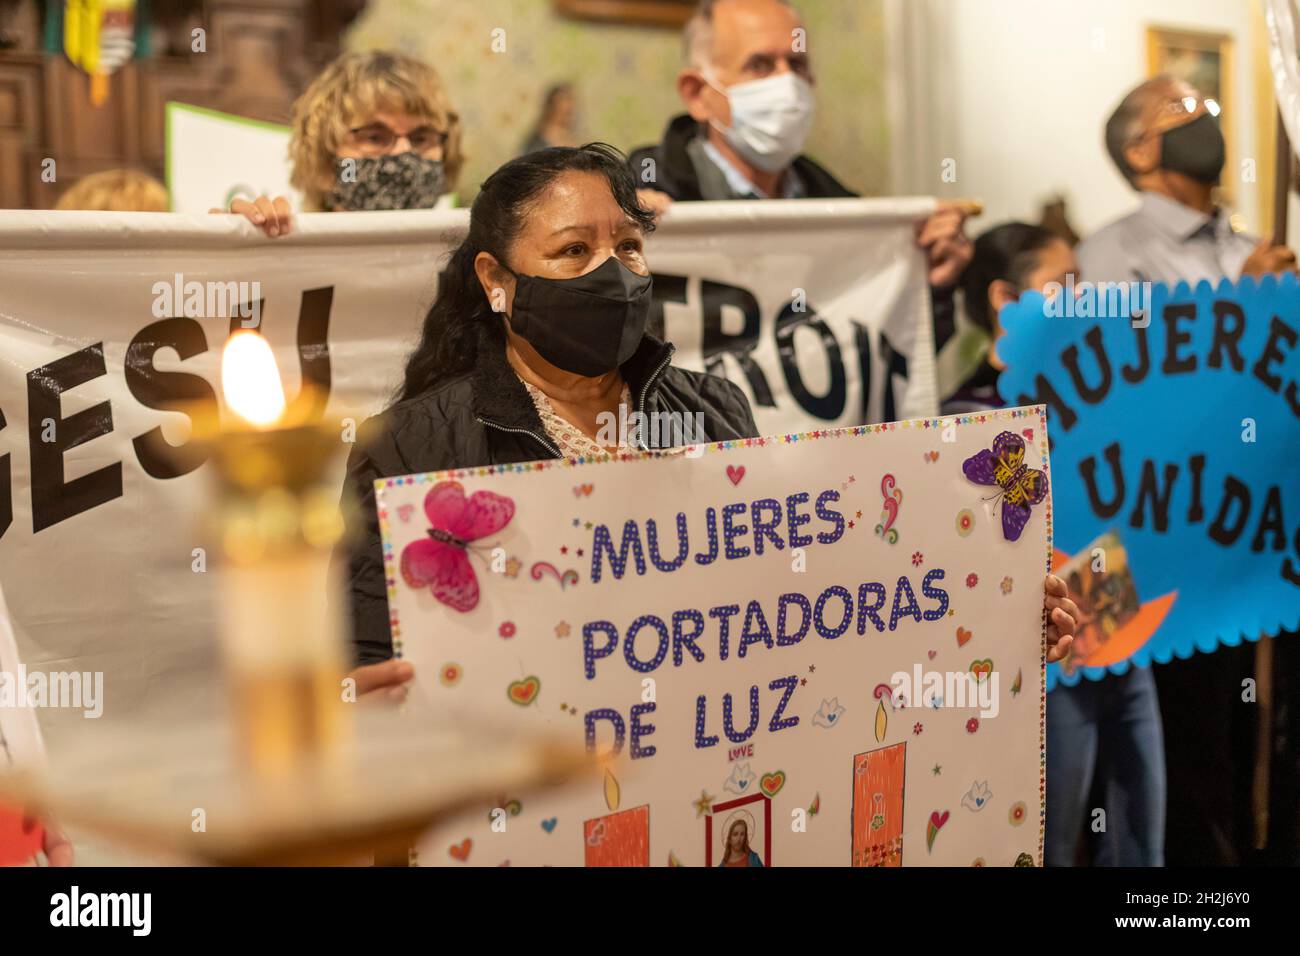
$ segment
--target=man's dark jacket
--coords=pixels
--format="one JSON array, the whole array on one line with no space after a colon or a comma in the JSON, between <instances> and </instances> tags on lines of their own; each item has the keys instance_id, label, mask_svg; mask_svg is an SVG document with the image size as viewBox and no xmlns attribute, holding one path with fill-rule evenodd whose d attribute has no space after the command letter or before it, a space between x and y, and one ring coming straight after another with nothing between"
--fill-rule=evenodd
<instances>
[{"instance_id":1,"label":"man's dark jacket","mask_svg":"<svg viewBox=\"0 0 1300 956\"><path fill-rule=\"evenodd\" d=\"M392 658L386 579L373 483L378 478L562 457L545 431L530 396L504 356L500 344L481 335L476 366L472 371L453 377L422 394L399 403L363 424L358 442L349 456L343 495L349 535L334 555L350 594L350 615L355 663L364 665ZM673 347L647 334L636 353L620 368L635 410L648 416L670 412L701 415L704 435L694 440L712 442L758 436L747 398L738 387L722 378L671 366Z\"/></svg>"},{"instance_id":2,"label":"man's dark jacket","mask_svg":"<svg viewBox=\"0 0 1300 956\"><path fill-rule=\"evenodd\" d=\"M638 187L659 190L677 201L699 201L703 199L698 174L687 148L690 143L701 135L701 125L687 113L670 120L661 143L636 149L631 153L630 166ZM793 160L791 167L804 185L806 198L851 198L857 195L838 182L828 171L812 160L802 155ZM644 180L645 159L653 159L655 175L654 181Z\"/></svg>"}]
</instances>

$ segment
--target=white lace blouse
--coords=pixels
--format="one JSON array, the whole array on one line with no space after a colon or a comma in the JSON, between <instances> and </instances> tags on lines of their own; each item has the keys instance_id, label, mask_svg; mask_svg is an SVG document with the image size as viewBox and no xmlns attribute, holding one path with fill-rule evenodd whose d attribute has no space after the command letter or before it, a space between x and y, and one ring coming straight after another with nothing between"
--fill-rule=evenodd
<instances>
[{"instance_id":1,"label":"white lace blouse","mask_svg":"<svg viewBox=\"0 0 1300 956\"><path fill-rule=\"evenodd\" d=\"M623 450L618 447L605 447L558 414L546 394L529 382L520 379L532 400L547 435L560 451L563 457L573 459L605 456ZM630 408L631 402L629 388L624 383L619 404ZM624 436L615 436L617 441Z\"/></svg>"}]
</instances>

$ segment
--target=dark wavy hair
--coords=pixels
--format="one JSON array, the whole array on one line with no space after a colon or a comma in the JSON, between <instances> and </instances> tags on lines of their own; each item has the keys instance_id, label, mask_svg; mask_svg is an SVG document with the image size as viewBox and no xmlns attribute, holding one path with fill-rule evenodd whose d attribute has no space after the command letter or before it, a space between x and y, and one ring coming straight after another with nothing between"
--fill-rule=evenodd
<instances>
[{"instance_id":1,"label":"dark wavy hair","mask_svg":"<svg viewBox=\"0 0 1300 956\"><path fill-rule=\"evenodd\" d=\"M612 195L625 214L647 234L654 229L654 215L639 204L625 155L605 143L591 143L577 148L557 147L532 152L504 164L485 181L472 206L469 231L463 242L453 251L439 279L437 295L424 320L420 341L407 360L403 382L395 398L396 403L423 394L443 381L473 369L481 342L505 350L505 331L500 316L494 313L477 277L473 263L480 252L487 252L514 272L509 253L536 201L560 175L572 171L599 173L608 181ZM487 334L480 340L480 328Z\"/></svg>"},{"instance_id":2,"label":"dark wavy hair","mask_svg":"<svg viewBox=\"0 0 1300 956\"><path fill-rule=\"evenodd\" d=\"M1042 226L1013 221L993 227L975 239L972 259L960 280L964 295L967 313L975 324L991 333L993 328L988 299L988 289L994 281L1002 280L1010 282L1021 290L1026 276L1038 265L1039 253L1053 241L1062 237Z\"/></svg>"}]
</instances>

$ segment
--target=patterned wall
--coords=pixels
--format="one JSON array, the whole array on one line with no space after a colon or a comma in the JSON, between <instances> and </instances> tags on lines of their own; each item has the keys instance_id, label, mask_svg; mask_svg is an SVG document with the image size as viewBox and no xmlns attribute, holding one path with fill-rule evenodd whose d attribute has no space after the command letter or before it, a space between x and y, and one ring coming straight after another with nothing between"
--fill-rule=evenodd
<instances>
[{"instance_id":1,"label":"patterned wall","mask_svg":"<svg viewBox=\"0 0 1300 956\"><path fill-rule=\"evenodd\" d=\"M462 197L471 198L484 177L517 152L538 114L543 90L555 81L572 80L578 88L580 137L605 140L624 150L658 140L668 118L682 110L673 82L680 65L680 35L674 30L577 21L557 16L550 0L371 0L366 13L355 23L345 42L352 49L392 48L426 59L440 71L463 118L468 161L461 183ZM871 195L888 193L888 142L882 65L886 49L881 0L805 0L798 4L808 25L809 48L818 78L818 118L807 151L851 187ZM492 52L492 30L505 29L505 52Z\"/></svg>"}]
</instances>

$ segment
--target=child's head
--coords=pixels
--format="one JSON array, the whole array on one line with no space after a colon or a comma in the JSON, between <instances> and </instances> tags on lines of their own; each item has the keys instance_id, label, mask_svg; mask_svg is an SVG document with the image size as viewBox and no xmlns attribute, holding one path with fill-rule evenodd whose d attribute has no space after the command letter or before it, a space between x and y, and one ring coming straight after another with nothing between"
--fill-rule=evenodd
<instances>
[{"instance_id":1,"label":"child's head","mask_svg":"<svg viewBox=\"0 0 1300 956\"><path fill-rule=\"evenodd\" d=\"M165 212L169 210L169 199L166 189L161 182L145 173L129 169L114 169L88 175L75 182L57 201L55 208L59 210L110 211L117 212Z\"/></svg>"},{"instance_id":2,"label":"child's head","mask_svg":"<svg viewBox=\"0 0 1300 956\"><path fill-rule=\"evenodd\" d=\"M967 312L972 321L996 340L1001 334L998 315L1003 307L1018 300L1022 293L1030 290L1044 292L1049 283L1065 284L1067 274L1078 275L1078 267L1073 250L1066 241L1044 227L1020 222L1009 222L988 230L975 240L973 257L961 280ZM997 365L996 356L991 349L990 360Z\"/></svg>"}]
</instances>

